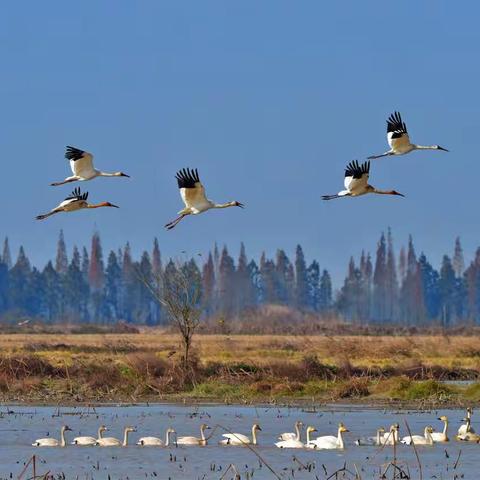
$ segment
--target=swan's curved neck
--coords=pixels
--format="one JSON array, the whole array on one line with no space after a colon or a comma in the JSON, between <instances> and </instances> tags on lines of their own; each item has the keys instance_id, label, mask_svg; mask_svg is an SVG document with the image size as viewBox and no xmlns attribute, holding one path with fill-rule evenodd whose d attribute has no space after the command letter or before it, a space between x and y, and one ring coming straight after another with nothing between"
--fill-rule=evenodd
<instances>
[{"instance_id":1,"label":"swan's curved neck","mask_svg":"<svg viewBox=\"0 0 480 480\"><path fill-rule=\"evenodd\" d=\"M296 424L295 425L296 435L296 439L297 441L301 441L301 436L300 427L298 423ZM309 443L308 441L307 443Z\"/></svg>"},{"instance_id":2,"label":"swan's curved neck","mask_svg":"<svg viewBox=\"0 0 480 480\"><path fill-rule=\"evenodd\" d=\"M307 445L310 444L311 440L310 435L311 433L309 429L307 429L306 433L307 441Z\"/></svg>"},{"instance_id":3,"label":"swan's curved neck","mask_svg":"<svg viewBox=\"0 0 480 480\"><path fill-rule=\"evenodd\" d=\"M62 427L60 432L61 442L60 441L61 447L65 447L66 446L65 435L65 429L66 428Z\"/></svg>"},{"instance_id":4,"label":"swan's curved neck","mask_svg":"<svg viewBox=\"0 0 480 480\"><path fill-rule=\"evenodd\" d=\"M203 425L200 427L201 441L204 442L206 441L205 434L205 427Z\"/></svg>"},{"instance_id":5,"label":"swan's curved neck","mask_svg":"<svg viewBox=\"0 0 480 480\"><path fill-rule=\"evenodd\" d=\"M103 438L103 428L101 427L99 427L98 432L98 437L99 439Z\"/></svg>"},{"instance_id":6,"label":"swan's curved neck","mask_svg":"<svg viewBox=\"0 0 480 480\"><path fill-rule=\"evenodd\" d=\"M380 445L381 443L381 438L380 440L381 434L382 431L379 428L377 431L377 437L376 441L377 445Z\"/></svg>"},{"instance_id":7,"label":"swan's curved neck","mask_svg":"<svg viewBox=\"0 0 480 480\"><path fill-rule=\"evenodd\" d=\"M446 437L447 434L448 426L448 420L444 420L444 426L443 433Z\"/></svg>"},{"instance_id":8,"label":"swan's curved neck","mask_svg":"<svg viewBox=\"0 0 480 480\"><path fill-rule=\"evenodd\" d=\"M252 444L255 445L257 444L257 440L256 429L254 425L252 428Z\"/></svg>"},{"instance_id":9,"label":"swan's curved neck","mask_svg":"<svg viewBox=\"0 0 480 480\"><path fill-rule=\"evenodd\" d=\"M344 444L342 432L340 428L339 427L337 441L338 447L342 449L344 448Z\"/></svg>"},{"instance_id":10,"label":"swan's curved neck","mask_svg":"<svg viewBox=\"0 0 480 480\"><path fill-rule=\"evenodd\" d=\"M424 435L426 439L428 444L430 444L430 445L434 443L431 434L428 430L425 430Z\"/></svg>"},{"instance_id":11,"label":"swan's curved neck","mask_svg":"<svg viewBox=\"0 0 480 480\"><path fill-rule=\"evenodd\" d=\"M124 432L123 446L127 446L128 444L128 438L129 430L127 429L125 429Z\"/></svg>"},{"instance_id":12,"label":"swan's curved neck","mask_svg":"<svg viewBox=\"0 0 480 480\"><path fill-rule=\"evenodd\" d=\"M171 431L168 429L167 428L166 435L165 446L169 446L170 444L170 439Z\"/></svg>"}]
</instances>

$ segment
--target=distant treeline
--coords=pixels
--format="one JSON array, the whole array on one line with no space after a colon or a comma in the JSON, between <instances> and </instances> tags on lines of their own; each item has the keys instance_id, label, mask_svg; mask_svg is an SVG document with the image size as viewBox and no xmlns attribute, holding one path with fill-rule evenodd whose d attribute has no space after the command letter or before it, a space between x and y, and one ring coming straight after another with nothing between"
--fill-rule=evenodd
<instances>
[{"instance_id":1,"label":"distant treeline","mask_svg":"<svg viewBox=\"0 0 480 480\"><path fill-rule=\"evenodd\" d=\"M162 262L158 241L154 239L152 252L143 252L140 259L133 259L129 243L117 251L110 251L105 260L99 234L93 234L90 251L74 247L72 257L68 258L63 232L59 236L56 258L40 270L31 264L22 246L13 263L7 237L0 260L0 316L4 322L17 322L19 318L36 318L52 323L77 323L110 324L121 320L133 324L160 325L169 323L165 313L153 299L150 287L161 292L164 282L180 268L201 291L201 304L205 317L237 318L245 311L264 305L282 305L328 319L337 318L356 323L392 323L410 326L435 324L447 327L480 320L480 247L471 263L466 269L460 239L456 240L453 256L445 255L438 271L429 263L424 253L417 257L411 237L406 249L402 247L396 260L391 231L382 235L378 242L374 262L369 254L363 252L359 260L350 259L347 275L341 288L334 294L330 274L315 260L307 264L301 245L297 246L293 262L281 248L272 260L263 253L258 262L247 258L243 242L236 262L225 246L220 250L215 246L205 259L169 260Z\"/></svg>"}]
</instances>

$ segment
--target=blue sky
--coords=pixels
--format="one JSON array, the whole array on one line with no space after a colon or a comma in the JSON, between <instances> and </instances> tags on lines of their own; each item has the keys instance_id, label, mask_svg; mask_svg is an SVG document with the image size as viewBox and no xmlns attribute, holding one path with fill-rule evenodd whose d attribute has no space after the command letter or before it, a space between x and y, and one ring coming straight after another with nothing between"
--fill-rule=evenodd
<instances>
[{"instance_id":1,"label":"blue sky","mask_svg":"<svg viewBox=\"0 0 480 480\"><path fill-rule=\"evenodd\" d=\"M426 249L434 263L453 248L454 236L461 235L468 259L479 243L477 211L478 205L476 140L480 127L478 111L479 57L478 3L437 1L370 2L267 1L96 1L58 2L11 2L0 17L1 93L2 232L9 235L14 250L23 242L32 261L41 265L54 254L58 231L63 228L68 245L88 243L93 230L99 228L105 248L116 248L130 240L136 253L148 247L156 234L164 255L204 252L215 242L227 244L235 255L242 239L249 254L257 257L263 249L272 256L278 246L285 248L292 256L296 244L301 242L309 259L316 258L338 278L346 271L347 258L366 248L373 251L380 232L391 225L397 247L412 233L418 250ZM407 198L369 196L322 203L321 194L338 192L343 186L343 171L347 161L386 151L385 119L395 108L402 112L413 142L442 145L452 152L416 152L407 156L380 160L372 166L370 182L380 188L396 188ZM57 205L72 188L48 186L70 174L63 156L67 143L94 152L97 168L129 172L131 179L99 179L79 185L88 189L92 202L108 200L121 206L121 210L105 209L61 215L37 223L33 217ZM173 174L183 166L198 167L209 197L217 201L240 200L248 208L216 211L185 220L169 233L162 228L182 207Z\"/></svg>"}]
</instances>

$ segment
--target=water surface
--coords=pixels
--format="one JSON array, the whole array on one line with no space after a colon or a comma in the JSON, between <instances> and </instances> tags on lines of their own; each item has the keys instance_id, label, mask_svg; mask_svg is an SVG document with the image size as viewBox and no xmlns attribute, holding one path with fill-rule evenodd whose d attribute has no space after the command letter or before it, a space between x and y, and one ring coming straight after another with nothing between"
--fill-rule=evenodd
<instances>
[{"instance_id":1,"label":"water surface","mask_svg":"<svg viewBox=\"0 0 480 480\"><path fill-rule=\"evenodd\" d=\"M252 423L259 423L262 429L256 451L281 479L325 479L346 463L348 469L354 471L355 465L362 475L362 479L377 479L379 471L393 459L393 447L356 447L353 442L358 437L374 435L376 428L398 422L401 426L401 437L408 434L403 420L407 420L413 433L422 433L425 426L431 424L438 430L443 426L436 418L445 413L450 419L450 435L452 439L464 415L462 410L433 411L429 412L387 411L367 408L339 407L316 409L204 405L200 406L161 405L109 406L92 408L3 406L0 411L0 479L16 478L22 470L25 462L34 454L38 455L37 474L64 474L66 479L140 479L147 478L170 479L220 479L230 464L234 464L243 478L262 479L276 478L261 461L254 452L245 447L224 447L218 445L224 427L240 433L250 434ZM447 444L438 444L434 447L418 447L425 478L453 478L456 473L464 479L479 479L480 445L452 441ZM316 427L319 435L336 434L338 422L343 422L351 432L345 435L346 447L343 451L280 450L273 445L281 432L294 430L293 425L296 420ZM123 438L123 426L134 425L138 430L130 435L131 445L125 448L109 448L69 446L65 448L35 448L30 445L35 439L49 435L58 439L61 424L68 424L74 431L66 433L67 441L78 435L95 435L99 425L104 424L110 429L105 435ZM207 447L196 447L144 448L134 445L139 437L150 435L164 437L165 428L171 426L181 435L199 435L199 426L203 423L216 427ZM405 469L409 468L412 480L418 478L418 464L412 448L401 445L396 448L397 462ZM225 475L225 479L235 478L232 471ZM457 469L452 469L461 451Z\"/></svg>"}]
</instances>

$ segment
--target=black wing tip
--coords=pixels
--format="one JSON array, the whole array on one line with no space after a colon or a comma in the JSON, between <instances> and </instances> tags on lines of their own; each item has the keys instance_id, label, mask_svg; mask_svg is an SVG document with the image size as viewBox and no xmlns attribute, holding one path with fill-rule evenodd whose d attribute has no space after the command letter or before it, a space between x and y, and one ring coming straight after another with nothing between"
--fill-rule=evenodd
<instances>
[{"instance_id":1,"label":"black wing tip","mask_svg":"<svg viewBox=\"0 0 480 480\"><path fill-rule=\"evenodd\" d=\"M200 182L198 171L198 169L192 169L188 168L183 168L178 171L175 176L177 180L179 188L194 188L196 182Z\"/></svg>"},{"instance_id":2,"label":"black wing tip","mask_svg":"<svg viewBox=\"0 0 480 480\"><path fill-rule=\"evenodd\" d=\"M345 167L345 177L352 176L355 178L360 178L364 174L369 174L370 168L370 160L367 160L361 164L359 164L358 160L353 160Z\"/></svg>"},{"instance_id":3,"label":"black wing tip","mask_svg":"<svg viewBox=\"0 0 480 480\"><path fill-rule=\"evenodd\" d=\"M65 158L69 159L70 160L77 160L81 158L85 153L85 151L69 145L67 145L66 148L65 154Z\"/></svg>"}]
</instances>

